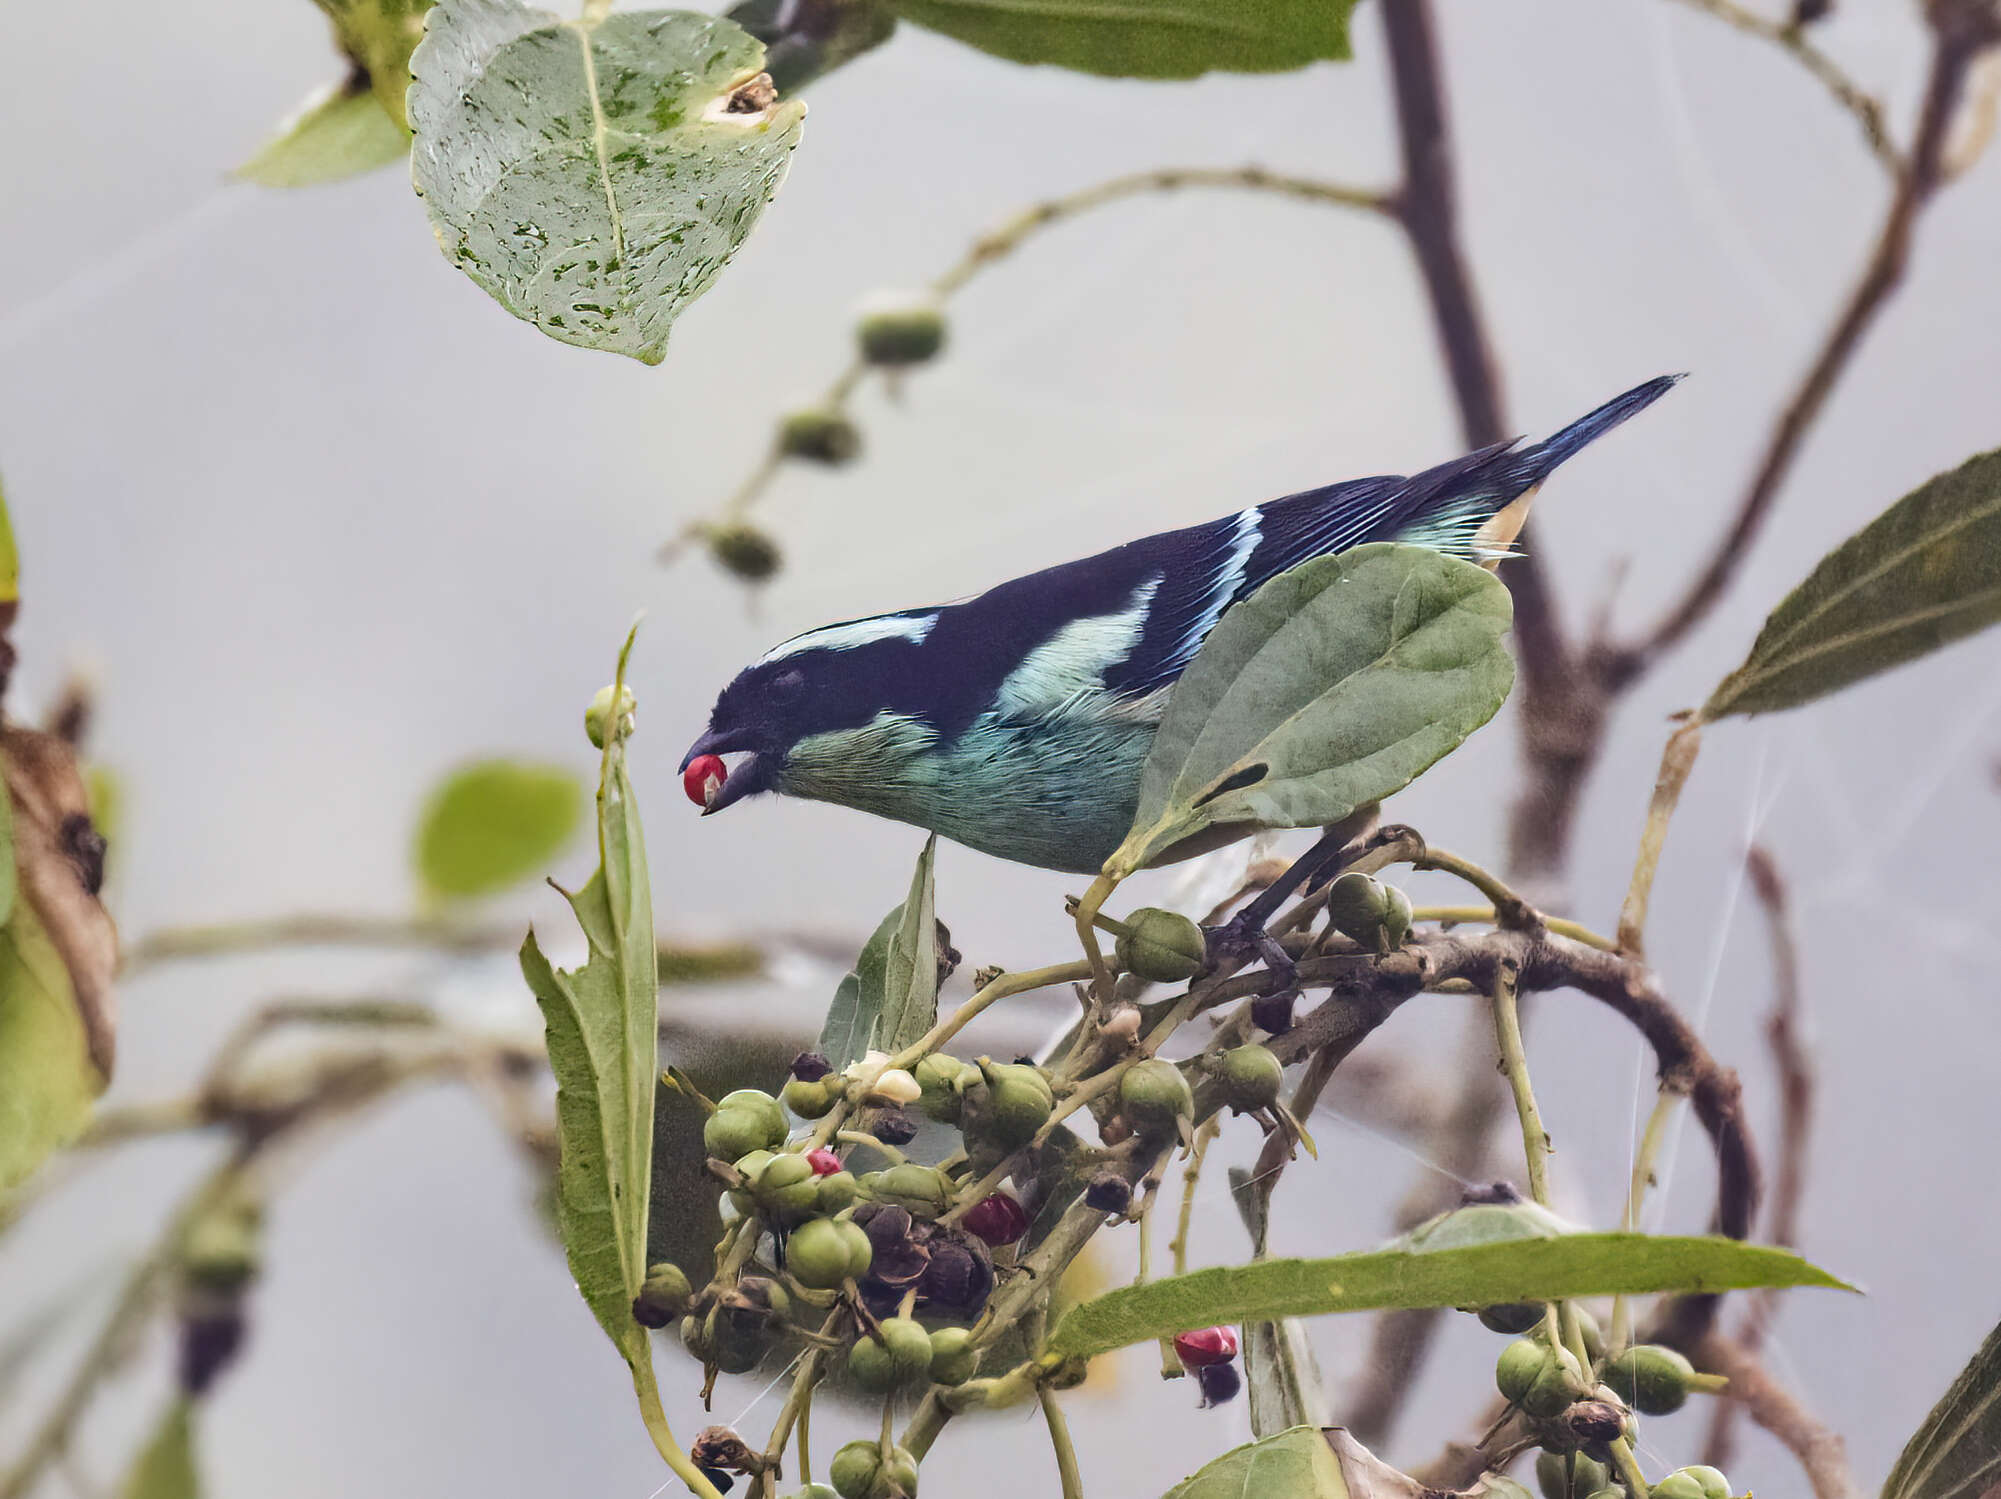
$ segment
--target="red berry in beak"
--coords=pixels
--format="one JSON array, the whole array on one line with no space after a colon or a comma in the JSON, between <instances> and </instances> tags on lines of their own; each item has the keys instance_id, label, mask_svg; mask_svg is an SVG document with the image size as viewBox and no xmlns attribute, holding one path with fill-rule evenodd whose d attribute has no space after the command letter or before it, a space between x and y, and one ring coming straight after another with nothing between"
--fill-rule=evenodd
<instances>
[{"instance_id":1,"label":"red berry in beak","mask_svg":"<svg viewBox=\"0 0 2001 1499\"><path fill-rule=\"evenodd\" d=\"M690 762L683 774L684 790L690 801L706 810L714 801L727 781L728 771L724 761L715 755L701 755Z\"/></svg>"},{"instance_id":2,"label":"red berry in beak","mask_svg":"<svg viewBox=\"0 0 2001 1499\"><path fill-rule=\"evenodd\" d=\"M1225 1325L1180 1333L1173 1340L1175 1350L1184 1367L1194 1369L1229 1363L1237 1356L1239 1349L1238 1337L1234 1329Z\"/></svg>"},{"instance_id":3,"label":"red berry in beak","mask_svg":"<svg viewBox=\"0 0 2001 1499\"><path fill-rule=\"evenodd\" d=\"M806 1159L815 1174L819 1176L831 1175L844 1169L841 1159L832 1151L824 1148L817 1148L806 1152Z\"/></svg>"}]
</instances>

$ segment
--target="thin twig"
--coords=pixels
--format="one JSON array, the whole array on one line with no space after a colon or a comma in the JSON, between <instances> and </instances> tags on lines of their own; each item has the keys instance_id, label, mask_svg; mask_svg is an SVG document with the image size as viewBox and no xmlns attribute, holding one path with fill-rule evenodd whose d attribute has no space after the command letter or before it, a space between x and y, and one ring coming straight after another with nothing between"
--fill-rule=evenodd
<instances>
[{"instance_id":1,"label":"thin twig","mask_svg":"<svg viewBox=\"0 0 2001 1499\"><path fill-rule=\"evenodd\" d=\"M1700 747L1702 723L1697 718L1681 725L1667 741L1646 817L1631 879L1620 913L1617 934L1619 950L1636 958L1642 955L1650 898L1669 826Z\"/></svg>"},{"instance_id":2,"label":"thin twig","mask_svg":"<svg viewBox=\"0 0 2001 1499\"><path fill-rule=\"evenodd\" d=\"M1859 1499L1860 1491L1848 1466L1844 1440L1817 1419L1752 1356L1733 1341L1712 1330L1685 1348L1696 1367L1728 1378L1730 1400L1744 1408L1753 1421L1776 1437L1798 1460L1817 1499Z\"/></svg>"},{"instance_id":3,"label":"thin twig","mask_svg":"<svg viewBox=\"0 0 2001 1499\"><path fill-rule=\"evenodd\" d=\"M1058 1468L1062 1499L1083 1499L1082 1482L1076 1453L1065 1418L1053 1390L1047 1384L1038 1388L1038 1398L1048 1429Z\"/></svg>"}]
</instances>

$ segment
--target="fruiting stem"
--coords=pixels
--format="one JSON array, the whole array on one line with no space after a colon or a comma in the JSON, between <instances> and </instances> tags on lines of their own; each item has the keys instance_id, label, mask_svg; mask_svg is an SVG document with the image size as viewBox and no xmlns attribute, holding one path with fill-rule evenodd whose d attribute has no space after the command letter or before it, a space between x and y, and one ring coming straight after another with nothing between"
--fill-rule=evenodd
<instances>
[{"instance_id":1,"label":"fruiting stem","mask_svg":"<svg viewBox=\"0 0 2001 1499\"><path fill-rule=\"evenodd\" d=\"M1653 1182L1655 1164L1666 1139L1681 1092L1672 1086L1662 1086L1641 1137L1635 1156L1629 1188L1621 1222L1622 1232L1639 1233L1641 1212L1646 1192ZM1620 1295L1614 1299L1608 1356L1615 1356L1627 1346L1630 1338L1630 1311L1627 1297Z\"/></svg>"},{"instance_id":2,"label":"fruiting stem","mask_svg":"<svg viewBox=\"0 0 2001 1499\"><path fill-rule=\"evenodd\" d=\"M889 1460L894 1447L893 1417L894 1411L894 1397L893 1393L884 1397L880 1436L880 1449L885 1463Z\"/></svg>"},{"instance_id":3,"label":"fruiting stem","mask_svg":"<svg viewBox=\"0 0 2001 1499\"><path fill-rule=\"evenodd\" d=\"M1627 1441L1622 1436L1607 1444L1614 1467L1633 1496L1646 1496L1650 1491L1643 1471L1640 1467Z\"/></svg>"},{"instance_id":4,"label":"fruiting stem","mask_svg":"<svg viewBox=\"0 0 2001 1499\"><path fill-rule=\"evenodd\" d=\"M1410 861L1415 870L1445 872L1474 887L1493 904L1493 917L1501 926L1526 930L1542 921L1535 909L1498 877L1470 861L1440 849L1427 847Z\"/></svg>"},{"instance_id":5,"label":"fruiting stem","mask_svg":"<svg viewBox=\"0 0 2001 1499\"><path fill-rule=\"evenodd\" d=\"M1693 717L1668 737L1643 829L1631 881L1620 913L1617 932L1618 950L1637 958L1643 955L1643 939L1652 885L1656 876L1668 828L1700 746L1702 720Z\"/></svg>"},{"instance_id":6,"label":"fruiting stem","mask_svg":"<svg viewBox=\"0 0 2001 1499\"><path fill-rule=\"evenodd\" d=\"M1067 982L1075 982L1094 977L1094 969L1086 962L1070 962L1017 973L1004 973L978 991L949 1017L939 1022L921 1039L892 1058L890 1066L906 1069L924 1057L938 1050L994 1003L1015 995Z\"/></svg>"},{"instance_id":7,"label":"fruiting stem","mask_svg":"<svg viewBox=\"0 0 2001 1499\"><path fill-rule=\"evenodd\" d=\"M1169 1246L1174 1274L1178 1276L1187 1273L1187 1252L1196 1189L1208 1147L1220 1131L1218 1116L1213 1114L1197 1128L1184 1173L1176 1233Z\"/></svg>"},{"instance_id":8,"label":"fruiting stem","mask_svg":"<svg viewBox=\"0 0 2001 1499\"><path fill-rule=\"evenodd\" d=\"M796 1423L799 1433L799 1445L802 1482L811 1483L807 1453L807 1425L813 1391L820 1377L820 1366L826 1355L821 1347L812 1347L804 1354L784 1404L779 1411L764 1455L767 1473L775 1473L782 1460L785 1447ZM840 1321L840 1312L837 1307L822 1326L821 1333L832 1334Z\"/></svg>"},{"instance_id":9,"label":"fruiting stem","mask_svg":"<svg viewBox=\"0 0 2001 1499\"><path fill-rule=\"evenodd\" d=\"M796 1425L796 1444L802 1485L810 1486L812 1482L810 1447L810 1424L815 1384L808 1383L801 1396L799 1413Z\"/></svg>"},{"instance_id":10,"label":"fruiting stem","mask_svg":"<svg viewBox=\"0 0 2001 1499\"><path fill-rule=\"evenodd\" d=\"M1415 908L1412 914L1413 924L1429 922L1450 925L1465 923L1499 924L1495 909L1490 906L1436 906ZM1573 921L1544 917L1544 926L1550 932L1606 952L1617 952L1617 942Z\"/></svg>"},{"instance_id":11,"label":"fruiting stem","mask_svg":"<svg viewBox=\"0 0 2001 1499\"><path fill-rule=\"evenodd\" d=\"M1083 1491L1077 1457L1065 1418L1053 1391L1046 1385L1039 1388L1038 1397L1049 1432L1057 1464L1063 1499L1082 1499Z\"/></svg>"},{"instance_id":12,"label":"fruiting stem","mask_svg":"<svg viewBox=\"0 0 2001 1499\"><path fill-rule=\"evenodd\" d=\"M1516 988L1519 970L1512 960L1504 960L1497 969L1492 996L1492 1009L1498 1050L1514 1099L1523 1137L1528 1183L1533 1201L1548 1206L1547 1156L1550 1140L1542 1124L1532 1090L1520 1028Z\"/></svg>"},{"instance_id":13,"label":"fruiting stem","mask_svg":"<svg viewBox=\"0 0 2001 1499\"><path fill-rule=\"evenodd\" d=\"M626 1349L634 1387L643 1421L659 1452L675 1475L700 1499L722 1499L720 1493L688 1456L674 1436L663 1409L651 1359L651 1348L644 1332L636 1329L635 1346Z\"/></svg>"},{"instance_id":14,"label":"fruiting stem","mask_svg":"<svg viewBox=\"0 0 2001 1499\"><path fill-rule=\"evenodd\" d=\"M853 1145L870 1148L896 1164L906 1164L908 1158L900 1149L863 1132L843 1129L836 1132L834 1138Z\"/></svg>"},{"instance_id":15,"label":"fruiting stem","mask_svg":"<svg viewBox=\"0 0 2001 1499\"><path fill-rule=\"evenodd\" d=\"M1110 874L1099 874L1079 901L1075 915L1076 929L1090 969L1094 994L1100 1008L1111 1001L1115 983L1114 976L1096 940L1095 921L1104 904L1120 882Z\"/></svg>"}]
</instances>

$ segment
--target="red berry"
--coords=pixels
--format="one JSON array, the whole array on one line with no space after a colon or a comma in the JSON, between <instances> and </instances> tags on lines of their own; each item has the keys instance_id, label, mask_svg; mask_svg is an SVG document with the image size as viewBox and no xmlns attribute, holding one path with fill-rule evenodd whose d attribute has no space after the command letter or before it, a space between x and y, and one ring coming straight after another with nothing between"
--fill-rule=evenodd
<instances>
[{"instance_id":1,"label":"red berry","mask_svg":"<svg viewBox=\"0 0 2001 1499\"><path fill-rule=\"evenodd\" d=\"M1015 1198L1005 1193L996 1193L977 1203L965 1213L961 1224L965 1229L990 1245L998 1247L1016 1243L1026 1234L1029 1224L1025 1211Z\"/></svg>"},{"instance_id":2,"label":"red berry","mask_svg":"<svg viewBox=\"0 0 2001 1499\"><path fill-rule=\"evenodd\" d=\"M728 771L725 762L715 755L701 755L690 762L683 774L684 790L690 801L706 809L711 805L727 781Z\"/></svg>"},{"instance_id":3,"label":"red berry","mask_svg":"<svg viewBox=\"0 0 2001 1499\"><path fill-rule=\"evenodd\" d=\"M833 1151L823 1148L816 1148L806 1153L806 1159L816 1176L826 1176L836 1173L844 1169L843 1163Z\"/></svg>"},{"instance_id":4,"label":"red berry","mask_svg":"<svg viewBox=\"0 0 2001 1499\"><path fill-rule=\"evenodd\" d=\"M1235 1329L1222 1325L1177 1334L1174 1340L1174 1348L1183 1366L1193 1369L1228 1363L1235 1359L1240 1349Z\"/></svg>"}]
</instances>

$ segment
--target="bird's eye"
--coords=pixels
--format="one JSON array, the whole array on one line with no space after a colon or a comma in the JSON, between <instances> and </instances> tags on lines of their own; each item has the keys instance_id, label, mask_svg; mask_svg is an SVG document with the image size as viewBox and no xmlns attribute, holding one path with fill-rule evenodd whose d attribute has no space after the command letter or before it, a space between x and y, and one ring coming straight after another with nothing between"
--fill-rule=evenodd
<instances>
[{"instance_id":1,"label":"bird's eye","mask_svg":"<svg viewBox=\"0 0 2001 1499\"><path fill-rule=\"evenodd\" d=\"M771 689L775 695L788 697L797 695L805 686L804 674L795 668L779 674L771 683Z\"/></svg>"}]
</instances>

